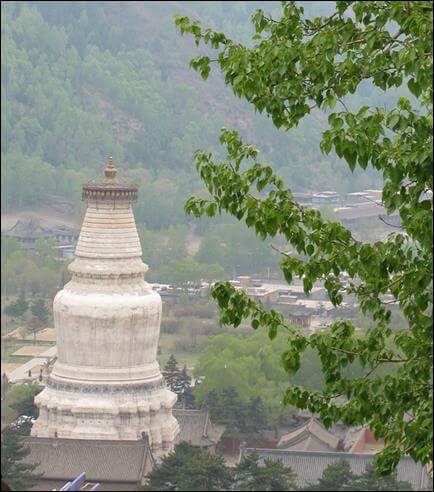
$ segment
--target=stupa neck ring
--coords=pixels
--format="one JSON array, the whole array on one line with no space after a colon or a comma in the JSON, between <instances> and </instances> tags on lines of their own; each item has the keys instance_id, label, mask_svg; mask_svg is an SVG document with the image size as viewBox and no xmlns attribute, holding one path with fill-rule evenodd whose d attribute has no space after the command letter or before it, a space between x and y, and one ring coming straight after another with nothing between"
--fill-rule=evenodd
<instances>
[{"instance_id":1,"label":"stupa neck ring","mask_svg":"<svg viewBox=\"0 0 434 492\"><path fill-rule=\"evenodd\" d=\"M111 201L136 202L138 194L138 187L133 185L123 185L115 184L117 185L97 184L83 184L82 201L105 201L103 202Z\"/></svg>"}]
</instances>

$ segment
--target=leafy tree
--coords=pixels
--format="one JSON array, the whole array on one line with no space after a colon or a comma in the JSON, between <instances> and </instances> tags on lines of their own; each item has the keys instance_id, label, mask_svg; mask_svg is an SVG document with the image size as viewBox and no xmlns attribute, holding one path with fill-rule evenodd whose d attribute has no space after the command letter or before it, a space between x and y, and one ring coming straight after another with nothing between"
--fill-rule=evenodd
<instances>
[{"instance_id":1,"label":"leafy tree","mask_svg":"<svg viewBox=\"0 0 434 492\"><path fill-rule=\"evenodd\" d=\"M35 382L26 382L21 384L13 384L7 392L5 396L5 402L8 407L12 409L15 415L15 418L23 415L38 418L38 410L34 402L35 396L43 389Z\"/></svg>"},{"instance_id":2,"label":"leafy tree","mask_svg":"<svg viewBox=\"0 0 434 492\"><path fill-rule=\"evenodd\" d=\"M10 304L4 309L4 313L10 316L17 317L21 317L27 312L29 305L28 301L25 298L23 293L21 293L20 297L15 301Z\"/></svg>"},{"instance_id":3,"label":"leafy tree","mask_svg":"<svg viewBox=\"0 0 434 492\"><path fill-rule=\"evenodd\" d=\"M56 254L55 246L56 246L55 240L51 238L47 239L39 238L38 240L37 238L35 245L35 249L36 253L42 257L53 256Z\"/></svg>"},{"instance_id":4,"label":"leafy tree","mask_svg":"<svg viewBox=\"0 0 434 492\"><path fill-rule=\"evenodd\" d=\"M234 270L239 274L244 273L256 273L260 267L264 272L267 266L272 266L275 260L273 253L270 249L269 245L259 240L255 235L253 231L241 229L239 223L227 223L211 227L205 232L198 251L195 256L196 261L207 263L216 263L224 267L227 275L233 276Z\"/></svg>"},{"instance_id":5,"label":"leafy tree","mask_svg":"<svg viewBox=\"0 0 434 492\"><path fill-rule=\"evenodd\" d=\"M307 350L303 356L303 363L304 371L289 377L282 366L280 354L282 346L286 343L287 339L283 333L279 333L274 340L270 342L266 333L261 330L247 335L228 333L221 333L209 339L194 369L195 377L204 377L204 381L195 391L195 395L198 405L207 404L211 410L212 418L217 421L220 417L220 410L222 406L222 392L229 387L233 387L241 400L245 415L245 423L251 432L254 427L271 429L277 426L288 424L294 411L290 408L282 406L282 394L289 380L292 384L302 384L316 391L321 390L324 385L321 375L321 364L313 350ZM355 368L351 368L351 375L359 373ZM263 413L258 407L255 411L253 406L263 407ZM256 416L252 414L257 410ZM257 400L258 396L262 401ZM210 397L213 401L209 402Z\"/></svg>"},{"instance_id":6,"label":"leafy tree","mask_svg":"<svg viewBox=\"0 0 434 492\"><path fill-rule=\"evenodd\" d=\"M259 466L259 456L256 451L244 456L236 467L234 473L235 477L235 490L258 491L288 491L297 489L296 484L296 476L290 467L285 467L281 461L271 460L264 460L263 466Z\"/></svg>"},{"instance_id":7,"label":"leafy tree","mask_svg":"<svg viewBox=\"0 0 434 492\"><path fill-rule=\"evenodd\" d=\"M184 285L193 282L197 283L201 280L213 280L222 278L223 268L219 265L215 263L210 264L200 263L190 258L185 258L181 260L170 260L165 267L160 269L160 275L165 279L176 284Z\"/></svg>"},{"instance_id":8,"label":"leafy tree","mask_svg":"<svg viewBox=\"0 0 434 492\"><path fill-rule=\"evenodd\" d=\"M31 309L32 314L37 318L37 319L40 323L42 325L47 322L48 318L49 312L47 308L43 299L38 299L32 304Z\"/></svg>"},{"instance_id":9,"label":"leafy tree","mask_svg":"<svg viewBox=\"0 0 434 492\"><path fill-rule=\"evenodd\" d=\"M2 477L13 490L26 490L38 483L42 475L33 472L39 464L22 463L22 460L30 453L29 449L25 447L23 441L24 437L20 433L18 429L8 426L2 431L1 450L1 465Z\"/></svg>"},{"instance_id":10,"label":"leafy tree","mask_svg":"<svg viewBox=\"0 0 434 492\"><path fill-rule=\"evenodd\" d=\"M1 238L1 251L2 261L4 257L6 260L13 253L18 250L20 250L20 246L18 241L14 238L2 235Z\"/></svg>"},{"instance_id":11,"label":"leafy tree","mask_svg":"<svg viewBox=\"0 0 434 492\"><path fill-rule=\"evenodd\" d=\"M231 470L225 466L223 459L218 456L212 456L204 449L183 442L175 446L174 451L162 459L161 463L154 467L148 478L148 483L144 490L161 490L200 491L229 490L231 483Z\"/></svg>"},{"instance_id":12,"label":"leafy tree","mask_svg":"<svg viewBox=\"0 0 434 492\"><path fill-rule=\"evenodd\" d=\"M220 139L226 148L227 158L218 163L210 152L196 152L196 167L209 193L209 198L189 198L184 209L197 217L226 212L245 222L262 239L281 235L294 247L294 253L282 249L280 267L289 284L295 275L302 279L306 293L310 292L315 282L322 279L334 306L342 304L342 289L355 296L362 312L371 316L376 325L362 338L358 337L353 322L342 320L333 323L328 331L307 335L288 325L279 313L266 309L226 283L216 283L212 292L221 309L220 323L236 326L250 317L252 328L266 328L272 340L280 329L288 335L288 345L281 358L288 374L299 372L301 355L309 346L318 352L326 386L321 393L293 385L286 390L285 403L319 413L326 427L339 420L348 425L368 424L378 438L386 439L386 447L376 457L379 473L391 473L403 455L411 455L416 461L427 464L432 456L432 172L432 2L369 2L347 1L336 3L333 13L311 19L304 17L304 8L293 2L283 2L281 16L272 18L259 9L251 18L256 32L249 46L233 41L224 33L202 28L198 21L191 22L188 17L177 17L176 22L182 34L193 34L197 45L203 43L217 50L214 59L234 93L250 102L257 111L266 113L277 128L292 129L315 109L327 112L329 128L322 133L321 150L327 155L333 150L346 161L351 170L373 168L381 174L384 181L382 200L388 213L398 212L403 230L390 233L386 240L368 244L354 238L350 231L338 223L325 220L318 211L301 206L271 167L259 163L257 150L243 142L237 132L223 129ZM351 95L367 83L380 90L391 92L405 83L412 95L388 102L389 108L364 105L360 107ZM391 311L383 296L390 291L403 312L407 325L395 331L390 327ZM203 54L189 62L206 80L211 70L211 57ZM362 376L354 378L345 376L344 369L356 361L366 370ZM398 366L395 374L381 377L374 372L377 367L389 364ZM338 395L346 395L347 403L338 406L334 399ZM347 286L343 285L340 274L345 271L351 278ZM342 110L333 111L337 103Z\"/></svg>"}]
</instances>

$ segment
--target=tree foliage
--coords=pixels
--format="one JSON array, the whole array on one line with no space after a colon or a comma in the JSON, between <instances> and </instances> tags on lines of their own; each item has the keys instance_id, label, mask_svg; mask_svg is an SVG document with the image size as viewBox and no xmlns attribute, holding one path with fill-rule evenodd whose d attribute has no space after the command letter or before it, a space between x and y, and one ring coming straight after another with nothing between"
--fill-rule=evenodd
<instances>
[{"instance_id":1,"label":"tree foliage","mask_svg":"<svg viewBox=\"0 0 434 492\"><path fill-rule=\"evenodd\" d=\"M1 467L2 477L13 490L26 490L38 483L41 475L34 472L38 464L21 463L22 461L31 451L23 445L23 437L18 429L8 426L2 431L1 452Z\"/></svg>"},{"instance_id":2,"label":"tree foliage","mask_svg":"<svg viewBox=\"0 0 434 492\"><path fill-rule=\"evenodd\" d=\"M321 477L316 484L311 485L307 487L307 490L332 491L352 490L353 482L356 476L351 470L348 460L342 459L327 466L324 470Z\"/></svg>"},{"instance_id":3,"label":"tree foliage","mask_svg":"<svg viewBox=\"0 0 434 492\"><path fill-rule=\"evenodd\" d=\"M251 18L256 32L249 46L234 41L222 32L202 28L199 22L181 16L175 20L182 34L192 34L197 45L202 43L218 51L213 60L205 54L195 58L189 64L206 79L213 63L217 64L234 93L250 102L257 111L267 114L278 129L291 130L315 109L327 112L329 128L322 135L321 149L326 155L333 151L346 162L351 170L375 168L384 179L382 201L388 212L399 212L403 230L390 233L386 240L368 244L358 240L341 224L323 219L319 212L299 205L272 168L259 162L257 149L244 143L236 131L223 129L220 140L226 148L226 159L219 163L210 152L196 151L196 166L209 194L209 198L190 198L185 205L186 212L199 216L228 212L251 228L263 239L281 234L294 249L294 254L283 250L280 268L289 284L295 275L303 279L305 292L309 292L316 281L322 279L333 305L341 305L343 288L355 296L363 313L371 315L375 325L363 338L356 336L354 323L343 320L333 323L328 331L307 336L289 325L280 314L251 300L228 284L218 283L212 292L221 309L221 323L236 326L250 316L252 328L266 328L272 340L280 330L287 334L288 342L281 361L289 374L298 373L302 354L309 346L319 354L326 387L320 392L293 385L286 390L285 403L319 413L326 427L339 420L348 425L368 424L378 438L386 439L386 447L376 456L380 473L391 473L403 455L408 454L421 463L429 463L432 453L432 281L432 2L367 2L339 1L331 14L310 19L303 16L303 8L294 2L283 2L281 16L272 18L259 9ZM355 104L352 97L366 83L386 92L406 84L413 98L401 97L389 108ZM390 292L401 308L407 325L393 331L390 326L391 311L383 296ZM343 370L356 360L366 371L361 377L346 377ZM382 377L374 374L376 367L396 364L397 372ZM351 279L345 288L339 276L346 271ZM346 403L338 405L334 398L339 395L346 396Z\"/></svg>"},{"instance_id":4,"label":"tree foliage","mask_svg":"<svg viewBox=\"0 0 434 492\"><path fill-rule=\"evenodd\" d=\"M42 325L47 322L49 314L49 312L47 308L43 299L38 299L36 300L35 300L31 307L31 311L32 313Z\"/></svg>"},{"instance_id":5,"label":"tree foliage","mask_svg":"<svg viewBox=\"0 0 434 492\"><path fill-rule=\"evenodd\" d=\"M229 490L231 483L231 471L226 467L222 458L218 456L213 456L209 454L207 450L183 442L175 446L174 451L167 456L163 458L160 464L155 466L149 475L146 490L212 491L215 490Z\"/></svg>"},{"instance_id":6,"label":"tree foliage","mask_svg":"<svg viewBox=\"0 0 434 492\"><path fill-rule=\"evenodd\" d=\"M404 491L412 490L411 484L406 481L398 480L396 469L390 476L377 477L376 469L374 464L368 464L362 475L355 477L352 486L352 490L357 490L364 491L368 490L391 491L397 491L401 490Z\"/></svg>"},{"instance_id":7,"label":"tree foliage","mask_svg":"<svg viewBox=\"0 0 434 492\"><path fill-rule=\"evenodd\" d=\"M9 420L13 420L20 416L28 416L36 419L38 416L38 410L34 402L35 396L43 389L35 382L24 382L26 383L12 385L8 390L5 396L4 404L12 411L9 412Z\"/></svg>"},{"instance_id":8,"label":"tree foliage","mask_svg":"<svg viewBox=\"0 0 434 492\"><path fill-rule=\"evenodd\" d=\"M265 428L273 428L277 425L287 423L291 420L292 410L281 406L282 394L287 382L287 375L281 365L279 351L286 338L279 336L272 344L267 344L267 337L265 333L258 332L251 335L245 336L230 333L218 334L209 340L200 358L195 366L194 373L196 377L204 377L203 381L195 391L196 399L199 405L206 404L210 409L213 420L226 425L228 429L235 429L239 432L252 432L255 428L259 431ZM315 364L313 364L314 371L309 371L313 383L319 383L314 380ZM254 414L253 406L258 405L258 413ZM260 397L261 402L255 401L256 397ZM303 381L308 382L310 378L308 377Z\"/></svg>"},{"instance_id":9,"label":"tree foliage","mask_svg":"<svg viewBox=\"0 0 434 492\"><path fill-rule=\"evenodd\" d=\"M29 306L24 310L26 304L20 302L27 295L42 297L52 297L58 289L68 281L70 275L67 269L67 262L58 261L57 254L53 249L50 241L39 241L37 250L23 250L18 243L10 238L2 236L1 275L2 275L1 288L2 295L20 295L19 300L11 302L13 311L9 311L9 305L5 309L4 313L21 312L21 317L26 313ZM6 247L3 253L3 243Z\"/></svg>"},{"instance_id":10,"label":"tree foliage","mask_svg":"<svg viewBox=\"0 0 434 492\"><path fill-rule=\"evenodd\" d=\"M198 224L197 252L188 252L186 237L193 220L183 214L183 204L188 196L202 187L192 165L191 153L202 144L213 145L224 117L243 121L245 133L261 146L267 160L299 191L317 191L325 187L348 192L376 186L378 173L351 172L337 165L336 154L321 155L318 143L324 116L316 115L288 134L279 133L265 116L257 115L228 92L217 78L211 86L194 80L183 60L192 50L179 41L170 17L177 11L185 9L204 19L210 19L223 29L246 41L252 28L247 16L258 5L253 2L169 2L167 7L155 9L152 4L80 3L2 2L1 154L2 211L15 213L17 209L35 209L67 199L78 217L82 211L80 201L82 182L98 178L107 155L111 153L119 166L122 180L137 183L141 188L135 209L136 221L145 231L140 234L145 262L150 265L149 280L159 282L182 283L204 279L212 281L237 274L262 274L273 265L276 253L231 218L226 217L215 223L209 216ZM52 297L68 274L52 262L44 261L54 257L41 239L38 243L38 255L30 255L22 251L14 257L2 258L2 295L17 295L22 289L33 295ZM369 103L378 96L366 87L357 100ZM306 10L318 12L318 4L306 3ZM150 24L151 29L143 28L143 18ZM269 5L277 13L278 3Z\"/></svg>"},{"instance_id":11,"label":"tree foliage","mask_svg":"<svg viewBox=\"0 0 434 492\"><path fill-rule=\"evenodd\" d=\"M288 491L297 489L296 484L296 476L290 467L285 467L280 460L264 460L263 465L259 465L259 456L256 451L243 456L241 460L237 465L234 471L234 489L246 491Z\"/></svg>"},{"instance_id":12,"label":"tree foliage","mask_svg":"<svg viewBox=\"0 0 434 492\"><path fill-rule=\"evenodd\" d=\"M374 491L378 490L387 491L412 490L410 483L398 480L396 469L391 475L384 477L378 477L376 473L376 469L374 464L368 464L361 475L357 475L353 473L347 460L342 459L327 466L324 470L321 477L316 484L311 484L304 490L321 491Z\"/></svg>"},{"instance_id":13,"label":"tree foliage","mask_svg":"<svg viewBox=\"0 0 434 492\"><path fill-rule=\"evenodd\" d=\"M27 311L29 307L29 303L28 302L25 298L23 294L15 301L14 301L4 308L4 313L10 316L17 317L22 317Z\"/></svg>"},{"instance_id":14,"label":"tree foliage","mask_svg":"<svg viewBox=\"0 0 434 492\"><path fill-rule=\"evenodd\" d=\"M172 353L165 365L162 373L168 386L170 390L178 394L179 388L179 384L181 377L181 371L179 368L178 363L174 355Z\"/></svg>"}]
</instances>

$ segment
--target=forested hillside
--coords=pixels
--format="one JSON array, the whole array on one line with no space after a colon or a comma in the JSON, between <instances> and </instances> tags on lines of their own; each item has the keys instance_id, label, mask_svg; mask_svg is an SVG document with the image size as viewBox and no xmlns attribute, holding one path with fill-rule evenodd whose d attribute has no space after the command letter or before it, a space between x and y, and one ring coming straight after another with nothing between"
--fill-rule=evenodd
<instances>
[{"instance_id":1,"label":"forested hillside","mask_svg":"<svg viewBox=\"0 0 434 492\"><path fill-rule=\"evenodd\" d=\"M266 117L255 113L242 101L236 98L217 74L205 83L188 66L189 59L198 52L193 42L177 35L173 20L174 14L186 14L232 34L241 41L251 42L252 27L248 20L250 13L261 6L260 2L5 2L2 6L1 175L2 212L39 209L47 195L69 200L78 215L82 211L80 197L82 182L100 178L107 156L112 153L122 179L140 184L140 198L135 210L145 257L157 279L175 279L177 269L183 278L202 272L197 261L209 265L217 262L227 274L264 270L275 263L271 249L230 219L195 222L196 232L203 237L202 245L191 251L188 233L190 219L185 216L183 206L186 198L202 188L192 165L195 148L208 148L218 154L221 150L218 137L221 126L237 130L260 149L279 174L297 191L332 189L352 191L379 184L375 173L353 173L334 156L323 156L318 147L327 114L318 112L289 133L278 132ZM330 7L327 2L307 2L306 16L319 15ZM372 102L377 96L367 87L357 95L358 104L365 98ZM268 2L267 9L279 11L278 2ZM216 274L215 264L207 273Z\"/></svg>"},{"instance_id":2,"label":"forested hillside","mask_svg":"<svg viewBox=\"0 0 434 492\"><path fill-rule=\"evenodd\" d=\"M353 180L344 166L320 154L318 141L324 115L320 114L287 136L278 135L266 118L257 116L229 92L220 79L215 78L212 84L202 82L187 68L193 45L177 36L172 20L174 14L183 13L204 19L217 27L236 33L242 39L248 39L251 31L247 13L259 7L260 2L3 2L2 9L2 204L3 210L37 204L43 193L63 195L78 203L81 183L97 176L107 155L111 154L128 176L142 184L142 205L139 209L139 218L153 228L160 228L183 221L182 203L195 185L192 169L192 154L198 146L218 147L217 136L221 125L238 128L265 153L267 157L295 189L348 188L356 189L368 184L365 179ZM308 7L314 11L326 8L314 2Z\"/></svg>"}]
</instances>

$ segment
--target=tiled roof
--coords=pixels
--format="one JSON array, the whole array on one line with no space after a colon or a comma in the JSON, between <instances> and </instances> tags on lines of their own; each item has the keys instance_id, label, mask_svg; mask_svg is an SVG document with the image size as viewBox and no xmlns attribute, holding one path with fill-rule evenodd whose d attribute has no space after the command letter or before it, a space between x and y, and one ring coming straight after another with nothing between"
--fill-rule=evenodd
<instances>
[{"instance_id":1,"label":"tiled roof","mask_svg":"<svg viewBox=\"0 0 434 492\"><path fill-rule=\"evenodd\" d=\"M21 219L16 222L13 227L6 231L5 234L9 236L24 237L49 237L57 234L70 235L76 234L76 229L63 224L60 224L52 226L43 226L38 218L32 217L25 219Z\"/></svg>"},{"instance_id":2,"label":"tiled roof","mask_svg":"<svg viewBox=\"0 0 434 492\"><path fill-rule=\"evenodd\" d=\"M40 236L42 237L47 236L50 234L48 230L41 226L39 221L32 217L33 218L18 220L13 227L6 232L7 235L14 236Z\"/></svg>"},{"instance_id":3,"label":"tiled roof","mask_svg":"<svg viewBox=\"0 0 434 492\"><path fill-rule=\"evenodd\" d=\"M180 431L176 437L175 444L185 441L193 445L205 447L214 445L218 443L225 429L221 426L213 425L210 419L209 412L205 410L175 409L174 407L173 411L173 415L177 420L180 427Z\"/></svg>"},{"instance_id":4,"label":"tiled roof","mask_svg":"<svg viewBox=\"0 0 434 492\"><path fill-rule=\"evenodd\" d=\"M370 454L361 454L341 452L317 452L284 450L256 449L260 457L260 464L264 459L275 460L279 460L286 466L290 467L297 474L297 482L299 487L304 487L310 483L316 483L321 476L324 470L328 465L341 459L347 460L353 472L358 475L363 473L367 464L372 463L374 459L374 455ZM406 481L410 483L413 490L423 490L428 486L429 480L429 476L426 470L422 465L418 464L410 457L403 457L399 463L397 469L398 479ZM256 451L253 448L240 448L240 460L243 455Z\"/></svg>"},{"instance_id":5,"label":"tiled roof","mask_svg":"<svg viewBox=\"0 0 434 492\"><path fill-rule=\"evenodd\" d=\"M138 482L142 478L146 461L152 457L146 440L130 441L94 440L27 437L25 443L30 449L30 453L24 460L30 463L40 463L35 472L44 473L43 480L69 480L85 471L87 480L92 481L119 482Z\"/></svg>"},{"instance_id":6,"label":"tiled roof","mask_svg":"<svg viewBox=\"0 0 434 492\"><path fill-rule=\"evenodd\" d=\"M297 429L281 437L278 444L278 448L289 448L293 450L314 451L334 451L338 450L341 441L340 438L331 433L320 424L315 418L311 418L308 422Z\"/></svg>"}]
</instances>

